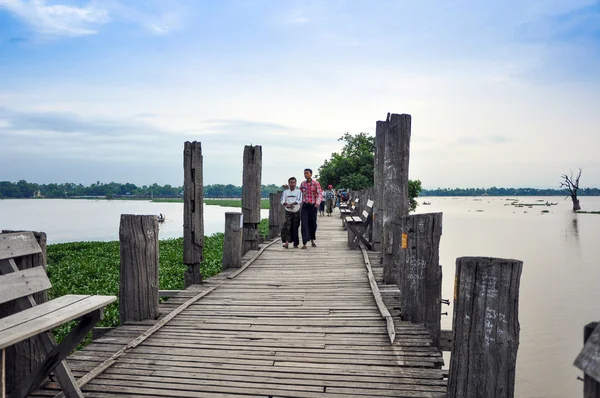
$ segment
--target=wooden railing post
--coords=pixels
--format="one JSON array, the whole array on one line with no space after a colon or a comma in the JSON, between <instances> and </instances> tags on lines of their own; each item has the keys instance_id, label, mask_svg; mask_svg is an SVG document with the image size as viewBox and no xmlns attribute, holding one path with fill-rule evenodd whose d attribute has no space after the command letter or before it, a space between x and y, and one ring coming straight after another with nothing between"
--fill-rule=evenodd
<instances>
[{"instance_id":1,"label":"wooden railing post","mask_svg":"<svg viewBox=\"0 0 600 398\"><path fill-rule=\"evenodd\" d=\"M40 339L35 337L26 340L11 346L5 348L4 352L5 358L5 372L3 376L6 384L6 393L9 394L16 388L25 377L43 361L46 356L45 350ZM14 258L19 270L23 270L35 267L40 266L46 269L46 247L47 237L44 232L33 232L36 239L42 250L42 253ZM16 301L11 301L6 303L0 304L0 318L5 317L22 311L18 306ZM33 295L37 305L48 301L47 291L43 291ZM24 232L25 231L3 230L2 233Z\"/></svg>"},{"instance_id":2,"label":"wooden railing post","mask_svg":"<svg viewBox=\"0 0 600 398\"><path fill-rule=\"evenodd\" d=\"M269 194L269 230L268 239L274 239L279 237L283 223L285 219L285 211L284 207L280 203L281 199L282 191L277 191L279 192Z\"/></svg>"},{"instance_id":3,"label":"wooden railing post","mask_svg":"<svg viewBox=\"0 0 600 398\"><path fill-rule=\"evenodd\" d=\"M372 247L375 252L381 250L381 244L383 225L383 180L385 141L385 132L387 128L387 122L383 121L377 121L376 124L375 150L374 169L374 199L372 237Z\"/></svg>"},{"instance_id":4,"label":"wooden railing post","mask_svg":"<svg viewBox=\"0 0 600 398\"><path fill-rule=\"evenodd\" d=\"M514 398L514 391L517 351L519 342L519 331L518 310L520 277L523 263L518 260L478 257L462 257L457 259L456 264L453 331L454 331L449 373L448 398L473 398L477 397L496 398Z\"/></svg>"},{"instance_id":5,"label":"wooden railing post","mask_svg":"<svg viewBox=\"0 0 600 398\"><path fill-rule=\"evenodd\" d=\"M242 198L243 226L243 244L242 255L251 250L258 250L258 246L260 241L260 236L258 228L260 221L261 199L262 152L262 146L245 146L243 157L243 175Z\"/></svg>"},{"instance_id":6,"label":"wooden railing post","mask_svg":"<svg viewBox=\"0 0 600 398\"><path fill-rule=\"evenodd\" d=\"M584 398L600 398L600 322L592 322L584 326L584 346L573 364L584 372Z\"/></svg>"},{"instance_id":7,"label":"wooden railing post","mask_svg":"<svg viewBox=\"0 0 600 398\"><path fill-rule=\"evenodd\" d=\"M397 284L401 293L400 299L400 311L402 320L418 323L424 323L430 334L434 347L440 347L441 300L442 272L439 263L439 247L442 231L442 213L433 213L404 216L401 220L401 237L400 242L395 242L393 256L398 266Z\"/></svg>"},{"instance_id":8,"label":"wooden railing post","mask_svg":"<svg viewBox=\"0 0 600 398\"><path fill-rule=\"evenodd\" d=\"M183 263L188 267L184 276L184 283L186 288L194 284L202 284L202 278L200 266L203 259L204 233L203 214L203 161L201 143L196 141L192 142L185 142L184 147L184 218L183 222L184 234L183 236L184 240Z\"/></svg>"},{"instance_id":9,"label":"wooden railing post","mask_svg":"<svg viewBox=\"0 0 600 398\"><path fill-rule=\"evenodd\" d=\"M158 269L159 254L158 239L158 218L153 215L134 215L122 214L120 222L119 236L120 242L120 276L119 301L120 321L122 325L128 322L159 318L159 292Z\"/></svg>"},{"instance_id":10,"label":"wooden railing post","mask_svg":"<svg viewBox=\"0 0 600 398\"><path fill-rule=\"evenodd\" d=\"M225 212L225 226L222 261L222 269L225 270L231 268L241 268L243 231L242 215L241 213L231 212Z\"/></svg>"},{"instance_id":11,"label":"wooden railing post","mask_svg":"<svg viewBox=\"0 0 600 398\"><path fill-rule=\"evenodd\" d=\"M400 236L394 236L398 229L391 230L392 221L409 214L408 186L410 141L411 135L411 116L406 114L393 114L388 116L385 138L384 170L383 177L383 232L382 243L384 247L383 254L383 279L386 284L396 284L397 266L389 252L393 242L397 242Z\"/></svg>"}]
</instances>

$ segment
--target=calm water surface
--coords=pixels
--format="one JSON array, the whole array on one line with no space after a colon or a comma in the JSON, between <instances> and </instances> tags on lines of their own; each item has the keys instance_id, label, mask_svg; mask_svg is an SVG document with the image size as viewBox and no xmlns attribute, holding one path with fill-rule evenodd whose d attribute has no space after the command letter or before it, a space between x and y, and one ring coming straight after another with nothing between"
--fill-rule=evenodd
<instances>
[{"instance_id":1,"label":"calm water surface","mask_svg":"<svg viewBox=\"0 0 600 398\"><path fill-rule=\"evenodd\" d=\"M156 203L148 201L123 201L119 200L109 201L105 200L49 199L33 200L29 199L0 200L0 229L28 230L43 231L47 233L49 243L57 243L77 241L109 241L118 240L120 214L129 214L166 215L166 221L159 226L159 235L160 239L183 237L183 203ZM241 212L241 209L204 205L204 220L205 236L224 231L225 212ZM261 217L268 218L268 210L261 210Z\"/></svg>"},{"instance_id":2,"label":"calm water surface","mask_svg":"<svg viewBox=\"0 0 600 398\"><path fill-rule=\"evenodd\" d=\"M443 297L452 299L455 259L461 256L486 256L515 258L524 261L520 292L520 344L518 354L516 396L521 397L549 397L564 398L582 396L582 383L575 378L581 373L571 364L582 346L582 329L587 322L600 320L600 215L572 214L571 204L560 197L516 198L525 203L559 202L557 206L525 208L511 207L509 198L447 198L431 197L418 200L432 202L429 206L419 206L418 212L444 212L440 259L444 271ZM109 241L118 239L119 218L121 214L166 214L168 220L160 226L160 238L182 237L183 203L156 203L140 201L66 200L0 200L0 229L18 229L46 231L50 243L91 240ZM224 230L224 213L239 209L205 206L205 231L207 235ZM600 210L600 197L581 197L583 210ZM448 309L449 315L442 318L442 328L451 328L452 307L444 306L443 311ZM268 217L268 210L262 210L263 217Z\"/></svg>"},{"instance_id":3,"label":"calm water surface","mask_svg":"<svg viewBox=\"0 0 600 398\"><path fill-rule=\"evenodd\" d=\"M485 256L515 258L524 262L521 280L519 315L521 330L517 364L516 397L548 397L565 398L582 396L582 382L575 379L581 374L572 364L583 343L583 326L589 322L600 320L600 215L571 213L571 201L564 201L562 197L517 198L523 203L559 202L557 206L525 208L511 207L509 198L447 198L431 197L418 200L431 202L430 206L419 206L418 213L443 212L443 229L440 250L440 261L443 266L443 297L452 299L456 258L463 256ZM600 210L600 197L581 197L581 203L583 210ZM450 329L452 320L452 306L443 306L442 313L448 308L449 315L442 317L442 327ZM540 213L547 209L550 213Z\"/></svg>"}]
</instances>

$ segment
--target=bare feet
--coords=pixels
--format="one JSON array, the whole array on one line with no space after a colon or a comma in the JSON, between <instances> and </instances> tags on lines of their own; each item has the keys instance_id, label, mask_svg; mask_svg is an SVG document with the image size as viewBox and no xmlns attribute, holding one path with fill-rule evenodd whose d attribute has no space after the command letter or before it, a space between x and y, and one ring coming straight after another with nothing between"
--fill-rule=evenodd
<instances>
[{"instance_id":1,"label":"bare feet","mask_svg":"<svg viewBox=\"0 0 600 398\"><path fill-rule=\"evenodd\" d=\"M313 242L315 241L311 241L311 246L313 247L317 247L317 245Z\"/></svg>"},{"instance_id":2,"label":"bare feet","mask_svg":"<svg viewBox=\"0 0 600 398\"><path fill-rule=\"evenodd\" d=\"M306 244L305 246L304 244L301 248L302 250L306 250L307 248Z\"/></svg>"}]
</instances>

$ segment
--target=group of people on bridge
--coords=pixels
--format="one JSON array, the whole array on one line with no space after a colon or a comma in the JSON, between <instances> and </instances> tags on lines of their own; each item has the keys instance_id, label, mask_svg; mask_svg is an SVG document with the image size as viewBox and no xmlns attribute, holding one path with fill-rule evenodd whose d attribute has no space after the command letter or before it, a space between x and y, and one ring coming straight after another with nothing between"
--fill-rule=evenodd
<instances>
[{"instance_id":1,"label":"group of people on bridge","mask_svg":"<svg viewBox=\"0 0 600 398\"><path fill-rule=\"evenodd\" d=\"M302 245L301 249L307 249L307 244L309 240L312 247L316 247L316 237L318 212L324 213L325 207L327 212L327 216L331 216L335 205L336 194L333 189L332 184L328 186L327 190L323 190L319 182L312 178L312 170L308 168L304 170L305 180L301 182L300 187L297 189L297 179L293 177L288 178L288 188L282 193L281 204L285 209L285 221L282 229L281 236L284 248L288 248L291 243L294 248L298 248L299 244L298 229L301 225Z\"/></svg>"}]
</instances>

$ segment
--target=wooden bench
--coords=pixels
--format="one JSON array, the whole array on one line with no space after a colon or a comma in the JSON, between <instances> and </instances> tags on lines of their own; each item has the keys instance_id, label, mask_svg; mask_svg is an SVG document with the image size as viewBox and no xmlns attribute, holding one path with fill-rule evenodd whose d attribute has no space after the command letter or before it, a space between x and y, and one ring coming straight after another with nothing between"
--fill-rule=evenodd
<instances>
[{"instance_id":1,"label":"wooden bench","mask_svg":"<svg viewBox=\"0 0 600 398\"><path fill-rule=\"evenodd\" d=\"M368 199L365 210L360 215L356 216L346 216L344 219L344 223L348 231L348 243L351 249L356 249L361 242L371 251L371 245L365 236L365 234L372 222L373 214L373 208L374 202Z\"/></svg>"},{"instance_id":2,"label":"wooden bench","mask_svg":"<svg viewBox=\"0 0 600 398\"><path fill-rule=\"evenodd\" d=\"M349 200L343 208L340 204L340 216L343 220L344 217L354 215L357 210L359 204L360 198L357 198L352 202Z\"/></svg>"},{"instance_id":3,"label":"wooden bench","mask_svg":"<svg viewBox=\"0 0 600 398\"><path fill-rule=\"evenodd\" d=\"M25 398L34 390L53 372L66 397L83 397L81 390L64 360L103 317L103 308L118 299L114 296L66 295L38 305L32 295L52 287L44 268L40 266L19 270L14 259L18 257L41 253L42 251L32 232L0 234L0 304L15 300L20 312L0 319L0 347L2 351L1 372L5 375L5 348L35 336L39 339L45 352L45 358L35 370L22 380L8 398ZM79 319L78 323L58 346L50 330L75 319ZM5 380L3 376L0 396L5 397Z\"/></svg>"}]
</instances>

